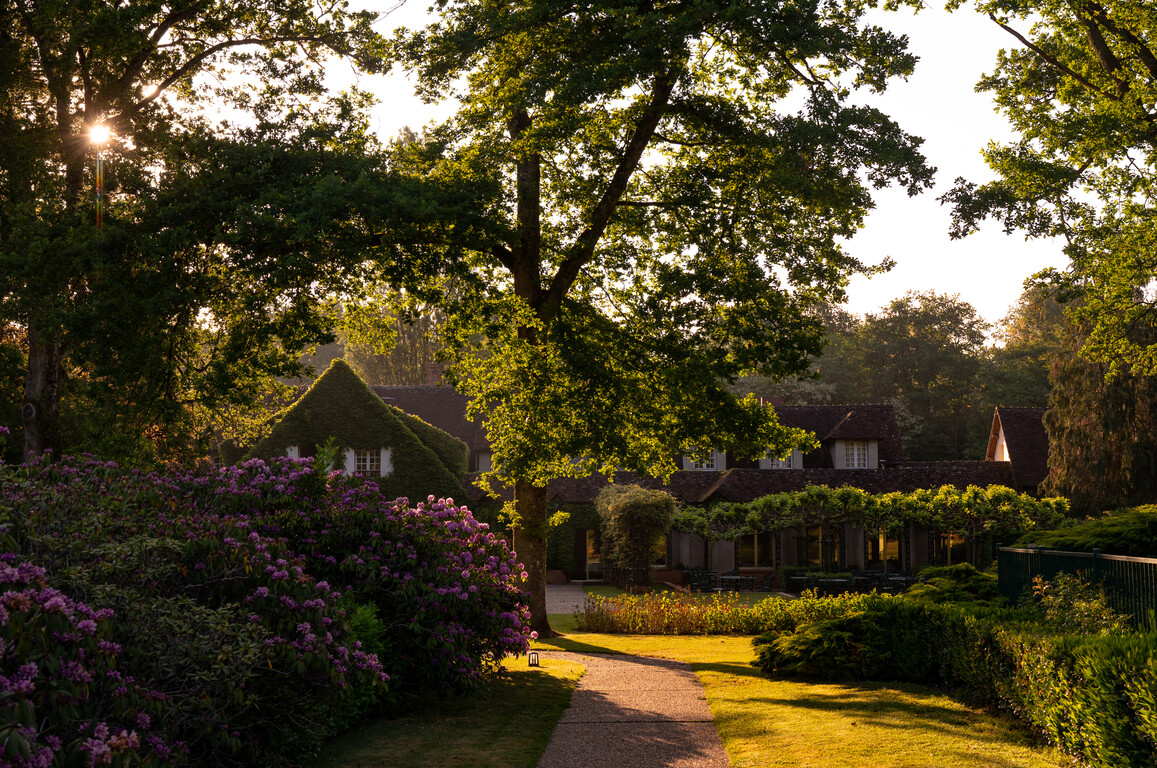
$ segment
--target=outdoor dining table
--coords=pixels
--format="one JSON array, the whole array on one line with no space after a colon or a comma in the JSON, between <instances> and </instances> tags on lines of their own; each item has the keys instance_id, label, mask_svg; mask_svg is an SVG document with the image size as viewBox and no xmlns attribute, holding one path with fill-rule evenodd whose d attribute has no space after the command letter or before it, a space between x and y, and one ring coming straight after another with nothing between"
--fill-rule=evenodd
<instances>
[{"instance_id":1,"label":"outdoor dining table","mask_svg":"<svg viewBox=\"0 0 1157 768\"><path fill-rule=\"evenodd\" d=\"M841 591L845 591L852 583L850 579L842 578L821 578L818 581L825 595L829 595L837 593Z\"/></svg>"},{"instance_id":2,"label":"outdoor dining table","mask_svg":"<svg viewBox=\"0 0 1157 768\"><path fill-rule=\"evenodd\" d=\"M747 591L754 591L754 577L742 575L725 575L720 577L720 581L723 591L741 591L746 588Z\"/></svg>"}]
</instances>

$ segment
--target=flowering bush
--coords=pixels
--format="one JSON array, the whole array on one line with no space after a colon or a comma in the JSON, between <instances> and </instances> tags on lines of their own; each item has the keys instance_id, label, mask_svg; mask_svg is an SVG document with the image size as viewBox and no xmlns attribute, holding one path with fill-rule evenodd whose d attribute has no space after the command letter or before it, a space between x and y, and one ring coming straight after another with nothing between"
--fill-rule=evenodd
<instances>
[{"instance_id":1,"label":"flowering bush","mask_svg":"<svg viewBox=\"0 0 1157 768\"><path fill-rule=\"evenodd\" d=\"M412 690L472 689L505 656L525 653L529 636L524 594L520 590L523 566L515 562L506 542L474 519L467 509L431 498L411 509L404 498L383 504L374 484L346 482L330 483L342 502L329 508L295 511L253 520L254 525L286 537L305 556L308 570L337 585L361 602L373 603L386 630L383 640L383 661L391 675Z\"/></svg>"},{"instance_id":2,"label":"flowering bush","mask_svg":"<svg viewBox=\"0 0 1157 768\"><path fill-rule=\"evenodd\" d=\"M44 767L61 763L92 765L156 764L168 757L171 748L150 727L152 721L135 680L117 670L118 645L107 640L110 610L95 610L45 583L45 570L8 554L0 558L0 692L0 765Z\"/></svg>"},{"instance_id":3,"label":"flowering bush","mask_svg":"<svg viewBox=\"0 0 1157 768\"><path fill-rule=\"evenodd\" d=\"M280 764L315 747L320 740L389 693L471 687L505 655L526 650L524 595L517 589L520 568L506 546L462 508L433 500L417 507L382 498L373 485L354 478L315 471L311 461L253 462L212 473L142 473L87 459L0 469L0 546L42 567L47 583L104 610L109 639L118 643L118 668L145 689L165 692L155 722L167 744L182 744L192 764ZM182 752L171 751L164 760L180 760ZM0 638L12 639L5 626Z\"/></svg>"}]
</instances>

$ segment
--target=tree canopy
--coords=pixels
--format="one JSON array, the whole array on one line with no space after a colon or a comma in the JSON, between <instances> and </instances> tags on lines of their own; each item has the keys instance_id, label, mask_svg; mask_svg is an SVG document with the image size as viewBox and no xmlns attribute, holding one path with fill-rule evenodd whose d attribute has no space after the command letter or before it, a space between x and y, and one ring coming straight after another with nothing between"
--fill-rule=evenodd
<instances>
[{"instance_id":1,"label":"tree canopy","mask_svg":"<svg viewBox=\"0 0 1157 768\"><path fill-rule=\"evenodd\" d=\"M292 354L308 341L325 337L320 285L336 290L364 256L349 249L351 232L364 233L342 193L366 175L364 159L372 148L361 113L365 100L356 93L323 99L322 65L329 56L348 56L370 70L381 66L381 41L371 28L374 14L350 12L342 3L321 8L304 2L178 3L31 3L15 0L0 4L0 137L0 322L23 330L25 380L22 409L25 453L60 449L65 440L92 448L101 437L169 431L191 403L252 397L256 380L292 370ZM61 400L72 389L72 425L62 423ZM94 195L98 152L103 163L103 201ZM95 144L89 132L99 125L112 131L106 145Z\"/></svg>"},{"instance_id":2,"label":"tree canopy","mask_svg":"<svg viewBox=\"0 0 1157 768\"><path fill-rule=\"evenodd\" d=\"M578 5L552 0L497 2L440 2L441 19L422 30L399 33L394 50L431 100L455 95L462 105L455 117L428 133L422 146L400 146L397 163L427 177L451 176L494 183L496 233L463 252L457 276L445 284L450 370L488 418L495 478L515 484L518 552L529 568L531 594L541 594L546 480L615 465L662 474L673 470L678 452L738 447L756 456L806 440L778 425L769 409L733 398L725 384L746 371L779 377L800 370L820 343L820 326L803 311L820 302L840 301L849 275L870 270L841 247L871 207L869 188L898 181L914 194L929 183L931 172L918 153L919 143L877 110L850 103L854 87L879 89L914 66L903 40L861 19L871 2L680 2L663 6L619 0Z\"/></svg>"},{"instance_id":3,"label":"tree canopy","mask_svg":"<svg viewBox=\"0 0 1157 768\"><path fill-rule=\"evenodd\" d=\"M981 186L961 179L946 199L955 205L955 237L973 231L985 216L996 216L1009 232L1022 229L1030 237L1062 237L1070 269L1042 274L1064 297L1082 298L1069 309L1078 325L1088 328L1082 354L1108 364L1112 374L1128 370L1138 374L1157 372L1157 345L1139 340L1132 328L1148 322L1157 306L1151 284L1157 275L1157 74L1157 6L1134 0L978 0L975 6L1014 37L1019 46L1001 52L994 71L977 86L994 94L998 107L1020 135L1016 142L988 147L984 155L999 179Z\"/></svg>"}]
</instances>

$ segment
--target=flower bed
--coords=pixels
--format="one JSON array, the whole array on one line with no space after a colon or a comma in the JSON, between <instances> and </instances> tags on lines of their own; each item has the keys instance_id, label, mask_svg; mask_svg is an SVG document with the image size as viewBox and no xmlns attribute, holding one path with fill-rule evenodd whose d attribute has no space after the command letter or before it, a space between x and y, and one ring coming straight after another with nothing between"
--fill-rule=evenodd
<instances>
[{"instance_id":1,"label":"flower bed","mask_svg":"<svg viewBox=\"0 0 1157 768\"><path fill-rule=\"evenodd\" d=\"M656 634L758 634L762 632L791 630L800 624L847 614L859 609L865 595L849 594L819 598L814 591L806 590L797 600L787 600L773 596L752 606L740 602L738 593L725 593L703 597L672 592L657 592L636 596L624 595L612 597L587 595L582 611L578 615L578 627L585 631L615 633Z\"/></svg>"}]
</instances>

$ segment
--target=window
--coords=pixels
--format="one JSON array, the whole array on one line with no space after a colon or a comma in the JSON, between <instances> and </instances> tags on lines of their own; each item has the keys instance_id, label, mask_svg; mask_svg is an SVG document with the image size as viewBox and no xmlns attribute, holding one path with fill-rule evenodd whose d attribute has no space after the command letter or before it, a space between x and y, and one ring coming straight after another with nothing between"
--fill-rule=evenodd
<instances>
[{"instance_id":1,"label":"window","mask_svg":"<svg viewBox=\"0 0 1157 768\"><path fill-rule=\"evenodd\" d=\"M929 560L931 565L950 565L968 562L968 543L965 537L955 534L930 534L930 555Z\"/></svg>"},{"instance_id":2,"label":"window","mask_svg":"<svg viewBox=\"0 0 1157 768\"><path fill-rule=\"evenodd\" d=\"M769 531L756 534L750 534L740 537L738 544L738 553L737 562L740 567L774 567L774 553L775 549L773 536Z\"/></svg>"},{"instance_id":3,"label":"window","mask_svg":"<svg viewBox=\"0 0 1157 768\"><path fill-rule=\"evenodd\" d=\"M668 538L665 534L653 545L651 550L650 565L656 567L667 567Z\"/></svg>"},{"instance_id":4,"label":"window","mask_svg":"<svg viewBox=\"0 0 1157 768\"><path fill-rule=\"evenodd\" d=\"M846 441L844 444L844 457L845 455L844 467L852 469L859 468L867 468L868 464L868 445L867 441Z\"/></svg>"},{"instance_id":5,"label":"window","mask_svg":"<svg viewBox=\"0 0 1157 768\"><path fill-rule=\"evenodd\" d=\"M810 526L805 529L805 534L796 537L797 555L797 562L802 565L807 564L820 565L829 570L840 565L842 560L841 555L840 537L842 525L829 525L827 526Z\"/></svg>"},{"instance_id":6,"label":"window","mask_svg":"<svg viewBox=\"0 0 1157 768\"><path fill-rule=\"evenodd\" d=\"M370 476L381 476L381 454L380 450L355 449L355 471L357 474Z\"/></svg>"},{"instance_id":7,"label":"window","mask_svg":"<svg viewBox=\"0 0 1157 768\"><path fill-rule=\"evenodd\" d=\"M797 450L793 450L784 457L777 457L773 454L769 453L764 457L759 460L758 465L759 469L790 469L802 467L802 457Z\"/></svg>"},{"instance_id":8,"label":"window","mask_svg":"<svg viewBox=\"0 0 1157 768\"><path fill-rule=\"evenodd\" d=\"M900 538L888 536L884 532L876 534L865 534L865 543L867 550L867 559L869 564L877 566L889 571L901 570L902 564L901 546L902 542Z\"/></svg>"},{"instance_id":9,"label":"window","mask_svg":"<svg viewBox=\"0 0 1157 768\"><path fill-rule=\"evenodd\" d=\"M701 461L696 460L692 460L691 465L692 470L716 470L716 455L713 451L707 458Z\"/></svg>"}]
</instances>

